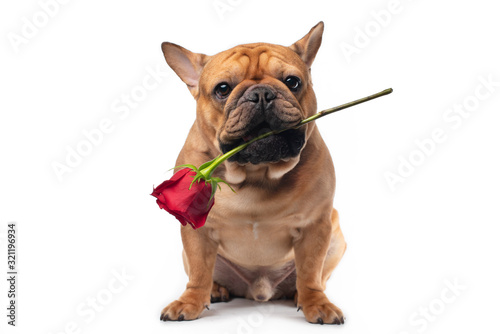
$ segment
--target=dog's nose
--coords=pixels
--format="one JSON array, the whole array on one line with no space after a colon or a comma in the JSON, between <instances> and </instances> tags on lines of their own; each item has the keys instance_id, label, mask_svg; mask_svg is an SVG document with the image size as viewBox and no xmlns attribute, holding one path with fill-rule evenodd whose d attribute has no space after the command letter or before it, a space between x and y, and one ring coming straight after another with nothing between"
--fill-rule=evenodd
<instances>
[{"instance_id":1,"label":"dog's nose","mask_svg":"<svg viewBox=\"0 0 500 334\"><path fill-rule=\"evenodd\" d=\"M263 86L259 86L254 88L248 93L248 95L247 99L252 102L256 104L260 104L266 109L276 97L276 95L269 87Z\"/></svg>"}]
</instances>

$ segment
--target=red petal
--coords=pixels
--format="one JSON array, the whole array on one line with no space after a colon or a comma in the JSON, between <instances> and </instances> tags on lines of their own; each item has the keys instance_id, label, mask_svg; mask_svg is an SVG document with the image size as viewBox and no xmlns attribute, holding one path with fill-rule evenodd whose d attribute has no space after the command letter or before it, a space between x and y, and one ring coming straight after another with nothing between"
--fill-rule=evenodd
<instances>
[{"instance_id":1,"label":"red petal","mask_svg":"<svg viewBox=\"0 0 500 334\"><path fill-rule=\"evenodd\" d=\"M204 225L206 221L209 212L214 204L214 199L210 200L212 189L211 184L206 184L204 180L191 184L193 179L196 174L193 170L185 168L175 173L171 179L164 182L153 190L152 195L156 197L159 207L167 211L173 215L185 226L187 222L195 229Z\"/></svg>"},{"instance_id":2,"label":"red petal","mask_svg":"<svg viewBox=\"0 0 500 334\"><path fill-rule=\"evenodd\" d=\"M180 181L187 174L191 172L195 175L195 173L192 169L188 168L183 168L175 173L170 179L165 181L159 185L155 188L154 189L152 195L156 197L165 189L173 184L174 184Z\"/></svg>"},{"instance_id":3,"label":"red petal","mask_svg":"<svg viewBox=\"0 0 500 334\"><path fill-rule=\"evenodd\" d=\"M211 184L206 184L203 180L197 188L198 191L194 197L193 195L187 214L189 218L188 222L195 228L199 228L205 224L207 217L210 211L214 204L214 199L210 200L212 189Z\"/></svg>"}]
</instances>

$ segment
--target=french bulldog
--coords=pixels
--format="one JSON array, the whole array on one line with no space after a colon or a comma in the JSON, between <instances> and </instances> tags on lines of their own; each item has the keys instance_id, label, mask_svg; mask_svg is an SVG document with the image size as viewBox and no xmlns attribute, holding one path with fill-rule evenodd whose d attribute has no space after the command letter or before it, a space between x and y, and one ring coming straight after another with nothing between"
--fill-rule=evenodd
<instances>
[{"instance_id":1,"label":"french bulldog","mask_svg":"<svg viewBox=\"0 0 500 334\"><path fill-rule=\"evenodd\" d=\"M341 324L345 322L342 311L330 301L324 293L326 282L344 254L346 245L339 223L338 214L333 205L335 175L331 155L313 121L299 128L280 133L255 142L220 166L213 175L227 181L236 192L236 195L227 187L215 195L215 202L204 227L197 230L187 227L181 228L184 267L189 279L185 292L162 310L160 319L177 321L197 319L210 302L229 301L230 297L243 297L262 302L274 299L293 298L299 310L303 311L307 322L323 324ZM311 80L311 67L321 43L324 25L321 21L304 37L289 47L263 43L240 45L212 56L192 52L178 45L166 42L161 45L167 63L186 85L197 103L195 120L175 165L189 164L200 165L265 132L293 127L303 119L317 113L317 104Z\"/></svg>"}]
</instances>

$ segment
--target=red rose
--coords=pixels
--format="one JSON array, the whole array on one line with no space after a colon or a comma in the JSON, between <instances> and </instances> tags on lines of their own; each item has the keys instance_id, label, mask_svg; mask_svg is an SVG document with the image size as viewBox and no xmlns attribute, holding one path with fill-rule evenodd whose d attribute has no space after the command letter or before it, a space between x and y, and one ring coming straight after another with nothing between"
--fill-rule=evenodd
<instances>
[{"instance_id":1,"label":"red rose","mask_svg":"<svg viewBox=\"0 0 500 334\"><path fill-rule=\"evenodd\" d=\"M193 182L193 179L196 175L196 171L189 168L183 168L175 173L171 179L165 181L154 189L151 195L157 198L157 203L161 209L165 210L176 217L184 227L188 223L195 229L204 225L209 212L214 204L214 200L211 196L212 192L212 183L206 183L203 179Z\"/></svg>"}]
</instances>

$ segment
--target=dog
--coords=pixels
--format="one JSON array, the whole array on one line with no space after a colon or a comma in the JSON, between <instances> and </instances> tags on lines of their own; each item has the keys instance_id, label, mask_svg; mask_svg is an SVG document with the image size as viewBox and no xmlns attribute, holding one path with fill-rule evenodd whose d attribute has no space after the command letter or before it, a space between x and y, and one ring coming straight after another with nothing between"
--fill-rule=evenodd
<instances>
[{"instance_id":1,"label":"dog","mask_svg":"<svg viewBox=\"0 0 500 334\"><path fill-rule=\"evenodd\" d=\"M221 165L213 175L228 182L236 192L217 191L215 202L204 227L197 230L186 227L181 229L184 267L189 279L185 292L162 310L160 320L195 320L211 302L228 301L231 296L248 298L263 302L273 299L292 298L308 322L323 324L341 324L345 322L342 311L329 300L324 292L327 280L345 252L346 244L339 225L338 212L333 207L335 184L335 174L331 156L316 126L312 123L256 141ZM197 103L196 118L175 165L189 164L200 165L265 132L293 127L301 121L317 112L317 104L311 81L311 67L322 41L324 25L321 21L301 39L289 47L273 44L259 43L240 45L212 56L192 52L176 44L164 42L161 47L167 63L186 85Z\"/></svg>"}]
</instances>

